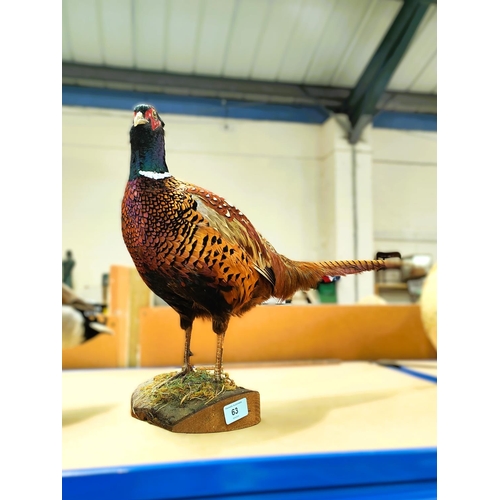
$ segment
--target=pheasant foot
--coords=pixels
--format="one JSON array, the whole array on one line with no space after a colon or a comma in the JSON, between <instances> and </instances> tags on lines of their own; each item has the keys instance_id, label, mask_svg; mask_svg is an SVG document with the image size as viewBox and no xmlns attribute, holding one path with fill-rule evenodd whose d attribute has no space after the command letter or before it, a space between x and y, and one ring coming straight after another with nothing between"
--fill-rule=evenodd
<instances>
[{"instance_id":1,"label":"pheasant foot","mask_svg":"<svg viewBox=\"0 0 500 500\"><path fill-rule=\"evenodd\" d=\"M186 364L181 371L170 378L169 380L172 380L184 377L188 374L194 371L194 366L190 364Z\"/></svg>"}]
</instances>

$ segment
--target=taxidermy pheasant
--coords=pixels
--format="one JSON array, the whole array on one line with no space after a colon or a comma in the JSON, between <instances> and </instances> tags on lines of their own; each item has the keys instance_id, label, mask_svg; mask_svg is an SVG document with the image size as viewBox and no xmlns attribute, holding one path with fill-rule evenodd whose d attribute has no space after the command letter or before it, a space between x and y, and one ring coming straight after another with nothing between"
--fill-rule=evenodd
<instances>
[{"instance_id":1,"label":"taxidermy pheasant","mask_svg":"<svg viewBox=\"0 0 500 500\"><path fill-rule=\"evenodd\" d=\"M106 320L102 315L98 313L95 306L85 301L79 297L64 283L62 283L62 348L65 349L75 347L84 343L102 333L113 334L113 330L106 326Z\"/></svg>"},{"instance_id":2,"label":"taxidermy pheasant","mask_svg":"<svg viewBox=\"0 0 500 500\"><path fill-rule=\"evenodd\" d=\"M164 123L153 106L142 104L135 107L130 135L131 151L130 172L122 203L122 232L124 241L140 275L149 288L171 306L180 316L180 326L185 332L184 366L178 377L192 371L190 344L193 322L196 317L211 319L213 330L218 337L214 373L216 380L221 380L224 336L231 316L239 316L270 298L287 299L297 291L314 288L324 275L340 276L393 267L388 260L363 260L312 262L294 261L278 253L254 227L244 214L222 197L198 186L176 179L168 170L165 157Z\"/></svg>"}]
</instances>

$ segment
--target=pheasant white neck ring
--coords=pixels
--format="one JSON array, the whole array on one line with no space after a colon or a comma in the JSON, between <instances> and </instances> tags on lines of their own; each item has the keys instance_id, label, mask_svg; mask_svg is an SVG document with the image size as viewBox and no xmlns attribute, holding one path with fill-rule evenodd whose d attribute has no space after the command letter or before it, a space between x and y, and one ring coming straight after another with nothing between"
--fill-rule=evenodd
<instances>
[{"instance_id":1,"label":"pheasant white neck ring","mask_svg":"<svg viewBox=\"0 0 500 500\"><path fill-rule=\"evenodd\" d=\"M159 172L150 171L146 171L140 170L139 173L141 175L155 180L167 178L172 176L172 174L168 172L159 173Z\"/></svg>"}]
</instances>

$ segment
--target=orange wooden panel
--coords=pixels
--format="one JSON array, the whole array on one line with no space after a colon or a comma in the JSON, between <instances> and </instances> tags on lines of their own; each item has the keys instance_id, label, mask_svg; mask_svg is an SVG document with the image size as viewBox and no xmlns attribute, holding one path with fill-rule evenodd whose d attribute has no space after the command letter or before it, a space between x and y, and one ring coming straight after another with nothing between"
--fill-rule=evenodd
<instances>
[{"instance_id":1,"label":"orange wooden panel","mask_svg":"<svg viewBox=\"0 0 500 500\"><path fill-rule=\"evenodd\" d=\"M224 362L255 362L323 359L359 360L390 359L436 359L436 351L425 335L418 305L323 305L266 305L258 306L241 318L231 318L224 346ZM141 309L140 346L140 366L182 365L184 336L179 324L179 316L168 306ZM192 360L194 364L213 364L215 358L216 336L212 331L210 322L197 319L194 324L191 349L194 354Z\"/></svg>"},{"instance_id":2,"label":"orange wooden panel","mask_svg":"<svg viewBox=\"0 0 500 500\"><path fill-rule=\"evenodd\" d=\"M129 316L130 280L130 267L124 266L110 266L109 286L110 288L109 309L110 313L115 319L115 334L119 340L118 347L118 351L119 367L127 366L128 346Z\"/></svg>"},{"instance_id":3,"label":"orange wooden panel","mask_svg":"<svg viewBox=\"0 0 500 500\"><path fill-rule=\"evenodd\" d=\"M151 303L151 297L152 293L146 285L135 268L130 268L129 280L130 290L128 300L128 311L127 315L128 327L128 344L127 365L133 367L138 365L139 355L139 344L140 316L139 311L144 307L149 307Z\"/></svg>"}]
</instances>

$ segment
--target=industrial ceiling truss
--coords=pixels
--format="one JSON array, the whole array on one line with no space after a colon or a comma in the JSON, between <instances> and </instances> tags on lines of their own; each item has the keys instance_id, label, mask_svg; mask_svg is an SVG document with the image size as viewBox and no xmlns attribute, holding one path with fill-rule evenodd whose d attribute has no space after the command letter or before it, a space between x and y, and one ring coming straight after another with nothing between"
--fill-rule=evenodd
<instances>
[{"instance_id":1,"label":"industrial ceiling truss","mask_svg":"<svg viewBox=\"0 0 500 500\"><path fill-rule=\"evenodd\" d=\"M354 144L358 141L364 127L372 121L387 86L405 53L423 18L431 2L423 0L405 0L401 8L373 56L349 96L343 104L340 110L349 116L352 128L350 135L350 142Z\"/></svg>"},{"instance_id":2,"label":"industrial ceiling truss","mask_svg":"<svg viewBox=\"0 0 500 500\"><path fill-rule=\"evenodd\" d=\"M302 25L306 35L301 38L316 62L316 79L298 75L306 60L298 58L295 62L297 73L295 78L271 77L271 73L253 73L246 78L223 71L208 74L197 71L178 72L168 68L146 68L124 63L116 54L107 52L108 58L100 61L91 62L78 52L78 47L88 46L90 34L76 30L72 37L66 36L66 55L71 60L62 60L63 103L65 91L74 95L86 88L95 88L88 94L100 92L101 105L112 94L129 96L135 93L163 94L165 100L191 102L190 112L203 114L203 110L195 105L201 101L206 108L238 106L258 108L282 108L309 110L313 120L322 120L334 113L346 114L350 121L349 141L354 144L360 139L364 127L391 113L414 114L434 120L437 115L437 87L435 83L436 41L436 0L404 0L398 9L388 0L359 1L359 7L355 8L356 4L339 0L335 5L316 0L307 0L304 5L321 9L330 16L329 24L324 22L321 36L307 24ZM272 4L266 0L260 0L259 5L246 2L233 4L239 15L247 8L278 9L272 26L278 31L287 27L279 21L292 5L286 3ZM187 4L175 3L176 9L168 12L173 22L187 22L189 27L195 21L197 10L188 9ZM358 76L347 79L339 74L329 81L318 77L339 66L340 57L343 69L351 63L359 69ZM99 45L101 38L108 40L112 32L105 19L88 11L88 20L95 20L95 26L107 26L101 37L94 38L96 54L107 46ZM86 7L69 0L65 0L68 20L73 19L76 7ZM363 65L359 63L370 42L377 43ZM332 50L340 43L339 35L348 41L340 54ZM232 35L218 41L243 50L242 45L232 46L231 41L236 34L231 30ZM261 29L262 43L267 43L266 33L276 33L268 26ZM173 55L185 49L185 41L175 39L170 42L180 43ZM352 20L345 27L338 24L336 15ZM175 17L182 5L186 8L185 16ZM309 39L316 34L316 46L308 47ZM214 17L213 22L222 30L222 20ZM367 37L374 29L378 35L378 40ZM253 22L246 27L252 32L257 28ZM369 9L366 13L360 11L362 4ZM328 52L331 58L317 59ZM232 69L233 58L225 61ZM122 50L130 56L131 47ZM114 8L112 4L105 3L106 9ZM76 46L71 51L70 37ZM140 16L141 10L129 14ZM208 12L203 11L206 24ZM278 64L279 58L277 53L274 61ZM128 32L123 30L119 33L124 36ZM205 38L205 44L213 38ZM335 31L336 37L329 38Z\"/></svg>"}]
</instances>

